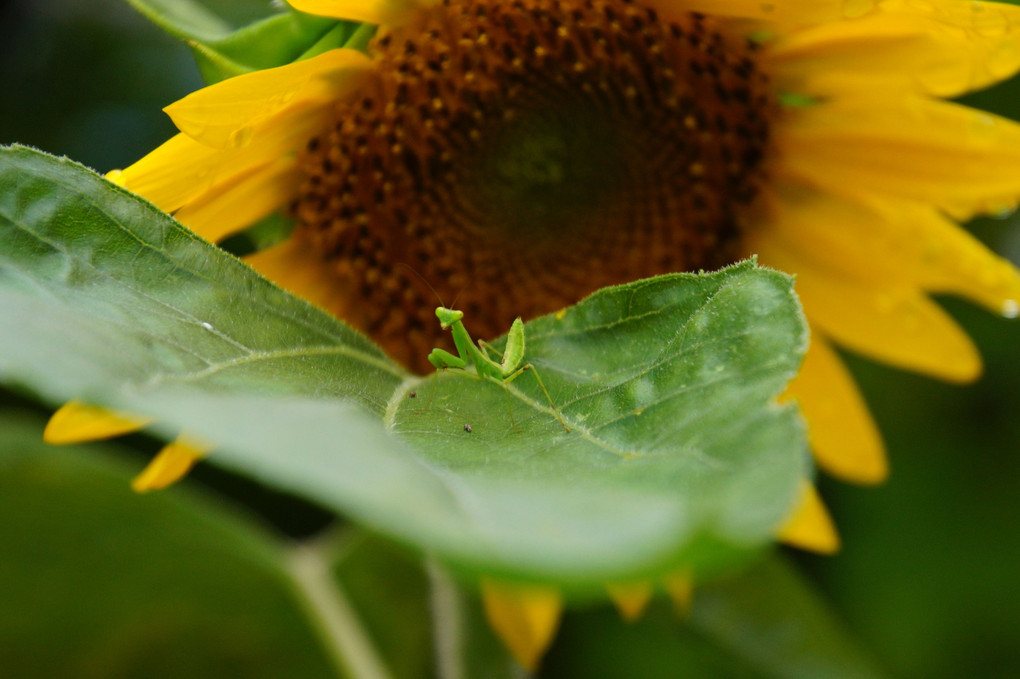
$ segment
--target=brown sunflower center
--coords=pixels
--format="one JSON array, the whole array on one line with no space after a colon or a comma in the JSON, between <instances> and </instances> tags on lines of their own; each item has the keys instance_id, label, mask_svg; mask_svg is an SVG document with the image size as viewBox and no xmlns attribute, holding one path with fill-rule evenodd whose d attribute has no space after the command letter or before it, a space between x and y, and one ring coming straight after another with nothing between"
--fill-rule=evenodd
<instances>
[{"instance_id":1,"label":"brown sunflower center","mask_svg":"<svg viewBox=\"0 0 1020 679\"><path fill-rule=\"evenodd\" d=\"M375 77L355 97L338 102L334 127L310 143L303 162L307 175L295 207L301 233L357 288L351 320L411 367L423 369L429 348L445 342L433 313L438 295L465 311L469 328L480 337L499 335L518 314L527 318L566 306L598 288L664 272L716 268L739 256L739 213L755 194L773 103L750 43L724 34L711 20L693 13L666 22L650 7L627 0L448 0L373 42L371 50L379 66Z\"/></svg>"}]
</instances>

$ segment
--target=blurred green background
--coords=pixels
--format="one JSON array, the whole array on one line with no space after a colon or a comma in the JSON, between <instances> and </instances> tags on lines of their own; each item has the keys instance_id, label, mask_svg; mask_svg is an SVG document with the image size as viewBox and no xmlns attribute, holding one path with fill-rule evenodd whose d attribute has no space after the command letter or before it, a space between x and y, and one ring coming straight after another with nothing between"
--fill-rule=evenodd
<instances>
[{"instance_id":1,"label":"blurred green background","mask_svg":"<svg viewBox=\"0 0 1020 679\"><path fill-rule=\"evenodd\" d=\"M944 305L968 329L986 358L985 378L972 386L949 386L854 359L850 360L887 442L892 468L890 481L877 489L852 487L822 479L821 490L840 526L845 549L833 558L790 553L852 633L890 675L907 679L1010 678L1020 675L1020 322L1000 319L949 298ZM172 653L144 634L135 641L140 657L126 660L101 652L108 639L95 639L96 655L77 665L79 676L194 676L199 666L212 676L327 676L315 649L304 648L288 668L265 664L278 641L283 649L308 637L291 604L271 599L253 602L243 592L281 589L278 570L257 544L228 549L217 535L217 518L160 546L144 545L145 528L132 524L130 507L137 507L151 525L174 525L177 498L217 491L216 512L265 533L265 541L308 534L330 520L317 509L206 467L162 499L134 497L123 483L159 445L138 435L104 453L41 453L39 464L8 451L25 451L48 411L26 394L3 392L0 464L0 544L38 550L37 569L0 547L0 592L17 592L26 614L0 594L0 677L52 677L47 664L4 666L36 631L49 630L54 637L40 646L40 653L58 654L70 637L86 631L61 619L64 609L85 614L103 607L89 598L89 578L121 573L130 580L131 564L155 561L180 538L183 567L204 583L198 591L178 593L180 573L150 573L120 587L122 596L149 597L154 610L177 610L165 623L188 619L180 608L214 600L208 621L184 631L155 630L152 634L193 643ZM0 5L0 143L19 142L74 159L102 171L129 164L175 132L160 108L202 85L189 52L119 0L38 0ZM635 627L626 626L605 608L570 613L549 662L549 676L566 676L555 668L581 667L576 677L674 677L665 664L638 661L639 655L666 653L670 662L682 664L689 650L683 624L656 613ZM1015 217L974 223L972 230L995 250L1020 263L1020 220ZM968 97L967 102L1020 120L1020 80ZM222 0L219 8L239 19L270 11L268 3ZM81 494L81 481L110 494L108 506L97 508ZM403 619L413 628L424 619L423 604ZM130 611L120 613L121 634L131 633ZM69 516L83 517L70 531L60 529ZM731 667L717 676L748 676ZM270 630L251 620L274 620ZM121 561L89 561L101 554ZM222 634L223 620L230 620L230 634Z\"/></svg>"}]
</instances>

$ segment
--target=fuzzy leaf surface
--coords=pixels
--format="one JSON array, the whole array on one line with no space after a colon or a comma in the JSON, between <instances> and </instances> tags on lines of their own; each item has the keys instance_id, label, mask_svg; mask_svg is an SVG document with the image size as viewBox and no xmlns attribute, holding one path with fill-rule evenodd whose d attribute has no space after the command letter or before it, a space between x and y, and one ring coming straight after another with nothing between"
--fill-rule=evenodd
<instances>
[{"instance_id":1,"label":"fuzzy leaf surface","mask_svg":"<svg viewBox=\"0 0 1020 679\"><path fill-rule=\"evenodd\" d=\"M527 323L527 359L537 368L571 430L564 431L530 372L508 387L451 374L422 379L407 373L359 333L273 285L225 252L203 241L154 207L73 163L21 148L0 150L0 378L27 386L53 402L74 398L155 417L166 434L180 427L217 445L211 461L308 498L464 568L580 584L659 571L683 561L708 569L764 545L792 507L799 478L808 473L803 430L794 409L771 402L799 366L807 334L789 277L744 263L710 275L672 275L603 290L561 314Z\"/></svg>"}]
</instances>

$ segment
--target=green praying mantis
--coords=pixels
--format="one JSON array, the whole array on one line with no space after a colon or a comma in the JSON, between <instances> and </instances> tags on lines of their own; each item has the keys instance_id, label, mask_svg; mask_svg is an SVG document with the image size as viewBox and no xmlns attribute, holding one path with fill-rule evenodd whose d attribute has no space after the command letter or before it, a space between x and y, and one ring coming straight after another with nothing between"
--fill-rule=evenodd
<instances>
[{"instance_id":1,"label":"green praying mantis","mask_svg":"<svg viewBox=\"0 0 1020 679\"><path fill-rule=\"evenodd\" d=\"M525 372L533 374L554 413L566 432L571 431L553 402L538 372L531 363L523 364L525 349L524 323L519 317L514 321L508 333L504 352L500 356L493 347L481 340L476 345L463 324L464 312L440 306L435 312L443 330L451 329L458 356L439 348L434 348L428 356L428 361L438 369L474 379L486 380L500 385L506 390L508 385ZM467 371L468 364L475 366L475 373ZM509 414L513 423L512 409ZM492 356L498 356L498 361Z\"/></svg>"}]
</instances>

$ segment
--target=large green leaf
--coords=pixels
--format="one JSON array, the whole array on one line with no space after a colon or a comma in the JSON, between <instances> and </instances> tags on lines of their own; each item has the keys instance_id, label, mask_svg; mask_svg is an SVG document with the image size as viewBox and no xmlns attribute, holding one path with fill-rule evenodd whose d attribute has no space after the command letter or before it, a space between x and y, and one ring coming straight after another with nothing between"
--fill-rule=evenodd
<instances>
[{"instance_id":1,"label":"large green leaf","mask_svg":"<svg viewBox=\"0 0 1020 679\"><path fill-rule=\"evenodd\" d=\"M418 388L418 399L400 398L386 420L436 468L457 470L456 493L461 504L474 508L475 523L498 524L513 516L514 541L491 544L495 555L508 547L521 551L501 554L505 560L541 568L530 556L556 554L567 575L577 554L608 571L629 561L624 554L607 552L606 531L672 535L676 547L695 547L679 558L705 560L717 548L760 544L787 512L797 476L804 473L799 427L791 412L767 405L798 365L803 330L787 277L745 264L709 276L673 275L604 290L562 313L527 323L527 352L572 431L565 433L532 376L521 375L510 389L445 373ZM549 514L561 513L578 521L550 523Z\"/></svg>"},{"instance_id":2,"label":"large green leaf","mask_svg":"<svg viewBox=\"0 0 1020 679\"><path fill-rule=\"evenodd\" d=\"M418 679L428 674L432 659L426 580L420 566L388 544L353 529L292 546L249 517L190 488L141 496L128 489L131 470L118 446L103 444L62 448L42 444L42 423L29 413L0 412L0 605L0 675L7 679L53 677L158 678L167 677L375 677L379 679Z\"/></svg>"},{"instance_id":3,"label":"large green leaf","mask_svg":"<svg viewBox=\"0 0 1020 679\"><path fill-rule=\"evenodd\" d=\"M41 423L19 412L0 413L0 638L0 676L11 679L54 677L101 677L109 679L243 676L268 679L286 676L322 679L335 676L292 592L292 585L281 558L282 546L251 520L194 494L176 492L140 497L129 490L130 469L110 451L93 447L51 448L40 441Z\"/></svg>"},{"instance_id":4,"label":"large green leaf","mask_svg":"<svg viewBox=\"0 0 1020 679\"><path fill-rule=\"evenodd\" d=\"M28 385L52 401L80 397L106 406L156 415L166 428L182 427L219 445L211 459L354 517L398 538L465 566L565 582L596 581L667 568L682 559L706 567L764 544L792 506L799 478L807 473L803 432L794 410L770 403L796 369L805 343L805 327L788 277L744 263L713 275L671 275L604 291L561 314L527 324L528 352L572 430L565 432L529 373L508 388L450 374L423 381L408 374L350 328L266 282L237 260L193 235L157 209L79 166L18 147L0 154L0 355L0 376Z\"/></svg>"}]
</instances>

